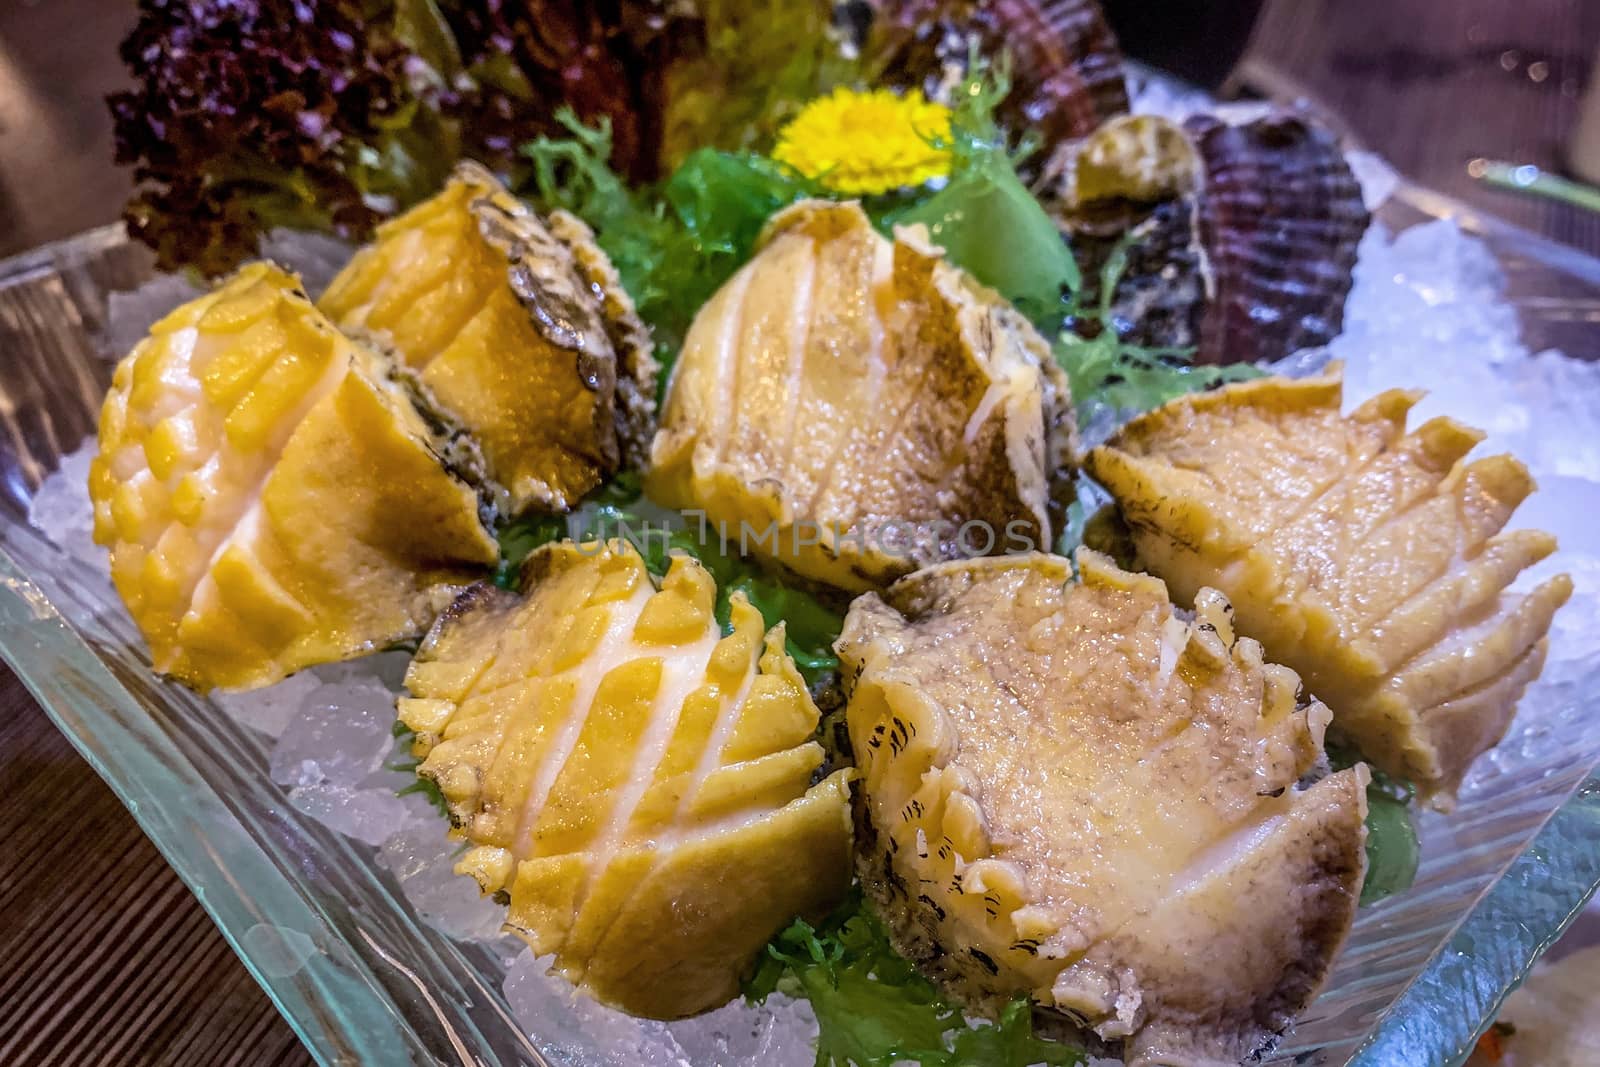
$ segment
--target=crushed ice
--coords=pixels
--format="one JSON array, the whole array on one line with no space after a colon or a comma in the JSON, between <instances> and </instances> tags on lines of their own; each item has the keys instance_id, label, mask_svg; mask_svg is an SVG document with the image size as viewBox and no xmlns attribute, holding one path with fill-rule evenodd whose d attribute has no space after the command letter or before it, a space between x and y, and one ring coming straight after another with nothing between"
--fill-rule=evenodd
<instances>
[{"instance_id":1,"label":"crushed ice","mask_svg":"<svg viewBox=\"0 0 1600 1067\"><path fill-rule=\"evenodd\" d=\"M1290 357L1282 369L1303 374L1331 358L1343 359L1352 402L1391 386L1428 388L1418 419L1445 412L1490 432L1484 450L1512 450L1530 466L1542 488L1518 512L1517 523L1548 529L1561 539L1563 549L1540 572L1559 568L1572 574L1579 592L1556 619L1547 673L1527 700L1505 752L1536 762L1557 721L1572 716L1575 696L1595 689L1600 607L1600 413L1600 363L1581 363L1552 352L1532 354L1521 343L1514 309L1504 302L1501 270L1484 244L1447 220L1420 225L1393 238L1375 226L1362 245L1343 335L1324 351ZM264 690L214 698L233 717L275 738L270 772L298 809L371 846L420 916L453 937L493 941L508 964L504 992L520 1024L560 1063L586 1067L706 1063L737 1067L811 1063L815 1022L806 1003L777 999L762 1010L737 1002L703 1017L669 1024L631 1018L576 995L568 983L547 973L548 961L510 952L499 932L501 908L479 897L473 882L450 871L458 845L446 836L446 825L419 795L397 796L409 775L392 767L408 759L391 734L392 702L404 668L404 655L391 654L310 670ZM71 557L105 573L105 551L92 543L86 483L92 441L70 456L37 491L29 519ZM195 293L187 283L169 277L112 300L108 349L119 354L170 308ZM308 288L319 289L346 253L324 240L274 239L273 254L306 273ZM1357 167L1370 199L1386 197L1394 176L1379 165ZM1188 101L1145 97L1143 110L1184 109Z\"/></svg>"},{"instance_id":2,"label":"crushed ice","mask_svg":"<svg viewBox=\"0 0 1600 1067\"><path fill-rule=\"evenodd\" d=\"M106 549L93 542L93 512L88 497L89 468L96 452L92 438L75 451L63 456L60 467L42 482L29 503L28 520L30 525L47 534L50 540L68 556L89 566L97 573L109 573L109 557Z\"/></svg>"},{"instance_id":3,"label":"crushed ice","mask_svg":"<svg viewBox=\"0 0 1600 1067\"><path fill-rule=\"evenodd\" d=\"M809 1067L815 1062L815 1018L808 1003L776 994L760 1009L738 1000L696 1018L671 1022L641 1019L608 1009L577 993L569 982L548 972L550 960L524 953L510 964L503 989L513 1012L552 1061L579 1067Z\"/></svg>"}]
</instances>

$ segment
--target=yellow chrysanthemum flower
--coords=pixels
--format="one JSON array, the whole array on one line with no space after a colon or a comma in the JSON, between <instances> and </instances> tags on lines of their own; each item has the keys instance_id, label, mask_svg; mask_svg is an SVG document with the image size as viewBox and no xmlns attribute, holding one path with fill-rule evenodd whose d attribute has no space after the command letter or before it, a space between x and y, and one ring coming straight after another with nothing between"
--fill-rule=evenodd
<instances>
[{"instance_id":1,"label":"yellow chrysanthemum flower","mask_svg":"<svg viewBox=\"0 0 1600 1067\"><path fill-rule=\"evenodd\" d=\"M871 195L920 184L949 173L950 163L949 143L951 114L946 106L927 101L919 90L900 96L884 89L864 92L841 88L809 103L780 133L773 157L834 191L848 195Z\"/></svg>"}]
</instances>

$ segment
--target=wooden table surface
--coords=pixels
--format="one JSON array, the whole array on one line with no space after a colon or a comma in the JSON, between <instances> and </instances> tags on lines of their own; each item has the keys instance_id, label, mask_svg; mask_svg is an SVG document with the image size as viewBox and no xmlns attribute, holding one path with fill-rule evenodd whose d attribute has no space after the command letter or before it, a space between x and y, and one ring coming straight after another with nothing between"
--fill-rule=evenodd
<instances>
[{"instance_id":1,"label":"wooden table surface","mask_svg":"<svg viewBox=\"0 0 1600 1067\"><path fill-rule=\"evenodd\" d=\"M0 1009L0 1063L26 1065L169 1064L173 1065L302 1064L310 1059L151 843L9 672L0 667L0 879ZM1599 256L1600 216L1484 189L1466 176L1467 161L1484 155L1556 167L1600 38L1600 2L1576 0L1271 0L1241 72L1252 84L1274 90L1292 84L1344 119L1350 131L1412 178ZM0 0L0 257L116 218L128 179L110 165L109 124L100 98L123 78L114 47L133 19L132 3L107 0Z\"/></svg>"}]
</instances>

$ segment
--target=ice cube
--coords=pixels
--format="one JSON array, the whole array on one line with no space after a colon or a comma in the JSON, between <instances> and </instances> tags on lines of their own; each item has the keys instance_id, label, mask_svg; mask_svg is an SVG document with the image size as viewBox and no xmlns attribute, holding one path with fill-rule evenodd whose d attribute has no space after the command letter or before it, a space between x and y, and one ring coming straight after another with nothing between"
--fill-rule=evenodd
<instances>
[{"instance_id":1,"label":"ice cube","mask_svg":"<svg viewBox=\"0 0 1600 1067\"><path fill-rule=\"evenodd\" d=\"M375 682L393 693L398 693L402 686L404 675L411 661L411 654L404 651L390 651L377 653L354 660L319 665L313 668L315 674L325 682L331 684L371 681Z\"/></svg>"},{"instance_id":2,"label":"ice cube","mask_svg":"<svg viewBox=\"0 0 1600 1067\"><path fill-rule=\"evenodd\" d=\"M43 480L29 504L28 522L70 556L83 561L101 574L109 570L107 550L92 541L93 512L88 493L88 474L90 465L98 450L96 441L90 437L74 451L61 457L60 466Z\"/></svg>"},{"instance_id":3,"label":"ice cube","mask_svg":"<svg viewBox=\"0 0 1600 1067\"><path fill-rule=\"evenodd\" d=\"M549 973L550 960L525 953L510 963L503 988L508 1001L523 1030L553 1061L578 1067L630 1067L634 1064L687 1065L698 1067L808 1067L815 1062L816 1021L809 1004L776 994L760 1007L738 1000L701 1016L667 1023L635 1018L600 1004L578 991L563 977Z\"/></svg>"},{"instance_id":4,"label":"ice cube","mask_svg":"<svg viewBox=\"0 0 1600 1067\"><path fill-rule=\"evenodd\" d=\"M808 1002L774 994L758 1007L738 1000L703 1015L670 1023L669 1029L691 1063L711 1067L810 1067L816 1061L815 1042L817 1031L815 1016Z\"/></svg>"},{"instance_id":5,"label":"ice cube","mask_svg":"<svg viewBox=\"0 0 1600 1067\"><path fill-rule=\"evenodd\" d=\"M473 878L455 873L453 867L464 845L447 837L448 822L424 802L411 808L412 824L384 839L378 861L394 874L409 902L421 917L451 937L465 940L492 941L501 939L506 907L482 896Z\"/></svg>"},{"instance_id":6,"label":"ice cube","mask_svg":"<svg viewBox=\"0 0 1600 1067\"><path fill-rule=\"evenodd\" d=\"M99 341L99 350L105 358L115 361L126 355L148 334L151 327L175 308L204 294L205 290L180 274L161 274L130 291L114 292L109 296L106 328Z\"/></svg>"},{"instance_id":7,"label":"ice cube","mask_svg":"<svg viewBox=\"0 0 1600 1067\"><path fill-rule=\"evenodd\" d=\"M296 809L340 833L372 845L380 844L393 834L396 826L405 824L412 816L412 809L390 788L362 788L346 784L323 782L297 786L289 790L288 798Z\"/></svg>"},{"instance_id":8,"label":"ice cube","mask_svg":"<svg viewBox=\"0 0 1600 1067\"><path fill-rule=\"evenodd\" d=\"M1374 153L1362 151L1346 152L1346 160L1361 188L1363 202L1368 211L1374 211L1391 199L1401 182L1399 175L1382 157Z\"/></svg>"},{"instance_id":9,"label":"ice cube","mask_svg":"<svg viewBox=\"0 0 1600 1067\"><path fill-rule=\"evenodd\" d=\"M502 988L513 1013L529 1037L554 1064L575 1067L689 1067L694 1063L673 1035L668 1023L636 1018L607 1007L578 992L565 978L549 973L550 958L524 953L509 968Z\"/></svg>"},{"instance_id":10,"label":"ice cube","mask_svg":"<svg viewBox=\"0 0 1600 1067\"><path fill-rule=\"evenodd\" d=\"M1310 372L1327 356L1345 361L1346 400L1350 407L1387 388L1423 388L1429 392L1413 413L1413 424L1445 414L1489 433L1479 452L1510 451L1527 463L1537 479L1558 476L1600 481L1600 364L1571 359L1555 351L1531 355L1522 342L1516 311L1504 298L1504 272L1485 242L1463 232L1453 220L1445 219L1415 226L1394 237L1375 225L1364 238L1346 311L1344 332L1323 351L1295 354L1273 368L1292 374Z\"/></svg>"},{"instance_id":11,"label":"ice cube","mask_svg":"<svg viewBox=\"0 0 1600 1067\"><path fill-rule=\"evenodd\" d=\"M220 692L212 694L212 700L234 719L276 738L280 736L306 705L311 696L324 683L313 673L308 671L296 674L276 684L257 690L233 693Z\"/></svg>"},{"instance_id":12,"label":"ice cube","mask_svg":"<svg viewBox=\"0 0 1600 1067\"><path fill-rule=\"evenodd\" d=\"M339 683L322 683L306 694L301 708L280 736L270 759L271 779L285 786L302 787L326 784L353 786L380 768L395 753L393 693L375 678L355 678Z\"/></svg>"}]
</instances>

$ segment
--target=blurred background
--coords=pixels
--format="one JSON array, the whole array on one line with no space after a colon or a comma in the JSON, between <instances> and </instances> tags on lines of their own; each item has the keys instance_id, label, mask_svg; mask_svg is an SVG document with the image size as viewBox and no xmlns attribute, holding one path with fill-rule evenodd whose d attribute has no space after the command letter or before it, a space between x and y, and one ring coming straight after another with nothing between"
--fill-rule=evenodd
<instances>
[{"instance_id":1,"label":"blurred background","mask_svg":"<svg viewBox=\"0 0 1600 1067\"><path fill-rule=\"evenodd\" d=\"M1562 171L1600 40L1600 2L1593 0L1126 0L1108 0L1107 11L1130 55L1229 92L1306 99L1353 138L1387 157L1401 172L1417 182L1592 253L1600 255L1600 214L1486 187L1468 173L1471 160L1486 157ZM0 256L115 219L131 183L112 163L104 95L124 84L115 48L135 19L133 0L0 0Z\"/></svg>"},{"instance_id":2,"label":"blurred background","mask_svg":"<svg viewBox=\"0 0 1600 1067\"><path fill-rule=\"evenodd\" d=\"M1600 213L1488 186L1473 176L1472 161L1486 157L1561 173L1568 163L1600 41L1600 0L1109 0L1109 14L1131 56L1231 94L1305 100L1350 137L1382 155L1411 180L1590 254L1600 255ZM300 1064L310 1060L194 901L116 800L5 669L0 668L0 911L0 1000L8 1015L0 1036L0 1063ZM0 257L117 219L131 178L113 165L105 95L126 81L116 48L136 18L133 0L0 0ZM1587 989L1575 1012L1600 1018ZM1600 103L1595 101L1595 139L1600 142Z\"/></svg>"}]
</instances>

